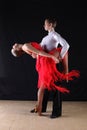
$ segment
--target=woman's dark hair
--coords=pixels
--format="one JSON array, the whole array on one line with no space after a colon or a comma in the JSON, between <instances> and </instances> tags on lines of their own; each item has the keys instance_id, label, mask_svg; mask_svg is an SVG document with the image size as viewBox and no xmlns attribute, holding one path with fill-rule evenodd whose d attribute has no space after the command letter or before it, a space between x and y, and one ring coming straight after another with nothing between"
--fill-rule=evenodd
<instances>
[{"instance_id":1,"label":"woman's dark hair","mask_svg":"<svg viewBox=\"0 0 87 130\"><path fill-rule=\"evenodd\" d=\"M56 18L48 17L44 20L47 20L49 22L47 23L52 23L53 27L55 28L57 26L57 22Z\"/></svg>"}]
</instances>

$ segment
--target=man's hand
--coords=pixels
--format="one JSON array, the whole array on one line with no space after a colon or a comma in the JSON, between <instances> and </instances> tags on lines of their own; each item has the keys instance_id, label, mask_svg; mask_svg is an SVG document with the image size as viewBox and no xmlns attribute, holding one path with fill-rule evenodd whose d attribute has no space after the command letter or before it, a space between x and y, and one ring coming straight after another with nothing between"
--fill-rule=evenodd
<instances>
[{"instance_id":1,"label":"man's hand","mask_svg":"<svg viewBox=\"0 0 87 130\"><path fill-rule=\"evenodd\" d=\"M59 62L62 62L62 59L60 55L59 54L58 60L59 58Z\"/></svg>"},{"instance_id":2,"label":"man's hand","mask_svg":"<svg viewBox=\"0 0 87 130\"><path fill-rule=\"evenodd\" d=\"M59 59L53 55L52 54L52 59L56 62L54 63L59 63Z\"/></svg>"}]
</instances>

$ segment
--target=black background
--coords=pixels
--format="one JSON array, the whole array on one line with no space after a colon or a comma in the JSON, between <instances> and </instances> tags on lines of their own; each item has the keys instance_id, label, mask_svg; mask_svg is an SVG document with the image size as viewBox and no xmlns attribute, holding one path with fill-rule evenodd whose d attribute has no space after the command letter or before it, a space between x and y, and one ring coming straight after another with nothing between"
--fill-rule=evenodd
<instances>
[{"instance_id":1,"label":"black background","mask_svg":"<svg viewBox=\"0 0 87 130\"><path fill-rule=\"evenodd\" d=\"M41 1L37 0L27 1L16 1L18 0L12 1L7 1L3 0L0 5L0 99L7 99L28 100L36 100L37 90L37 80L38 78L37 73L35 69L35 59L32 59L29 55L25 54L22 56L18 58L16 58L11 54L11 50L12 46L15 42L22 43L33 41L35 41L40 42L43 37L48 33L44 31L43 25L44 23L44 19L49 16L53 16L57 18L58 24L56 30L59 33L67 40L70 45L69 54L69 70L76 69L80 71L80 78L68 83L67 85L71 91L69 95L65 94L63 96L63 100L79 100L79 101L83 100L83 101L87 100L87 84L86 80L87 76L87 65L86 61L87 51L86 39L87 21L87 11L85 5L85 3L77 2L78 3L71 1L67 2L61 1L61 2L53 0L54 1L47 0Z\"/></svg>"}]
</instances>

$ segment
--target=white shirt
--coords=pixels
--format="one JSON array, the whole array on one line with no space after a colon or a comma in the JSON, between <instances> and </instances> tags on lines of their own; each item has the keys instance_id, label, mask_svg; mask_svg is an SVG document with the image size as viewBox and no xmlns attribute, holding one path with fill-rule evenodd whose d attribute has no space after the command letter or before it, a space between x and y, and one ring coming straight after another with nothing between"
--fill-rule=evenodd
<instances>
[{"instance_id":1,"label":"white shirt","mask_svg":"<svg viewBox=\"0 0 87 130\"><path fill-rule=\"evenodd\" d=\"M53 30L54 31L49 32L48 35L43 38L40 44L42 48L43 47L44 49L44 47L49 51L50 51L55 48L57 48L59 44L63 47L62 48L60 55L62 59L63 58L68 50L70 46L69 45L67 41L59 34Z\"/></svg>"}]
</instances>

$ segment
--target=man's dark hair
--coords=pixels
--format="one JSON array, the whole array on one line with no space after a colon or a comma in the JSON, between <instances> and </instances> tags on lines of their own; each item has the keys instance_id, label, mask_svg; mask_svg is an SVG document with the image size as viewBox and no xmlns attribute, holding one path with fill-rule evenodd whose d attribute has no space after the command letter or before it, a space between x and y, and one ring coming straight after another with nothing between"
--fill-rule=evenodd
<instances>
[{"instance_id":1,"label":"man's dark hair","mask_svg":"<svg viewBox=\"0 0 87 130\"><path fill-rule=\"evenodd\" d=\"M57 22L56 18L52 17L47 17L45 20L49 21L48 22L53 24L53 27L56 27L57 23Z\"/></svg>"}]
</instances>

